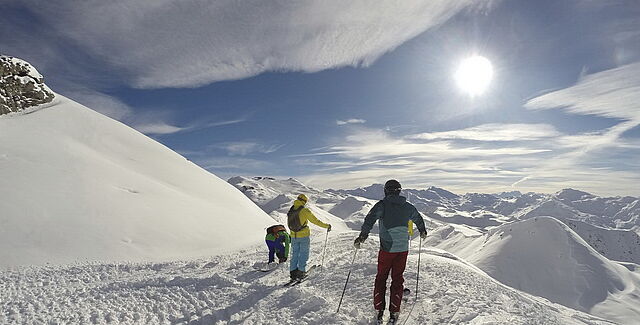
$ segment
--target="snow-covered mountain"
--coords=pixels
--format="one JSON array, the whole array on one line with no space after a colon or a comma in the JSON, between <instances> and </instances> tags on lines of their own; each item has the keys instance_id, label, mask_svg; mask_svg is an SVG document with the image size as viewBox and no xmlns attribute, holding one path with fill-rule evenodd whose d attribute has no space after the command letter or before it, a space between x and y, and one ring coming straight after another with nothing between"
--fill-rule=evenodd
<instances>
[{"instance_id":1,"label":"snow-covered mountain","mask_svg":"<svg viewBox=\"0 0 640 325\"><path fill-rule=\"evenodd\" d=\"M293 202L299 194L305 194L309 200L306 206L310 209L319 220L332 225L332 231L345 231L350 229L343 218L335 215L330 212L337 202L341 202L344 198L338 195L323 192L305 185L293 178L282 180L269 177L256 177L250 178L239 176L228 179L228 182L237 188L273 218L278 223L287 225L287 213ZM311 224L312 229L320 230L320 228Z\"/></svg>"},{"instance_id":2,"label":"snow-covered mountain","mask_svg":"<svg viewBox=\"0 0 640 325\"><path fill-rule=\"evenodd\" d=\"M403 189L403 195L430 219L449 224L464 225L482 232L504 224L536 217L549 216L562 221L571 227L598 252L613 260L640 264L640 199L633 197L619 197L603 198L584 192L571 189L566 189L553 194L509 192L494 194L470 193L460 195L435 187L430 187L425 190ZM380 198L383 194L383 184L375 184L368 187L349 190L326 190L330 194L362 196L368 198Z\"/></svg>"},{"instance_id":3,"label":"snow-covered mountain","mask_svg":"<svg viewBox=\"0 0 640 325\"><path fill-rule=\"evenodd\" d=\"M568 226L554 218L546 217L537 217L526 220L508 224L492 229L486 234L481 236L452 236L441 241L436 238L430 239L430 244L454 252L506 285L550 300L571 308L583 311L618 322L627 323L632 319L640 319L640 273L633 271L619 263L611 261L596 251Z\"/></svg>"},{"instance_id":4,"label":"snow-covered mountain","mask_svg":"<svg viewBox=\"0 0 640 325\"><path fill-rule=\"evenodd\" d=\"M166 147L123 124L59 95L53 102L21 113L13 113L0 117L0 245L0 266L88 261L157 260L209 255L239 248L263 240L262 236L238 236L238 234L263 233L271 219L235 188Z\"/></svg>"}]
</instances>

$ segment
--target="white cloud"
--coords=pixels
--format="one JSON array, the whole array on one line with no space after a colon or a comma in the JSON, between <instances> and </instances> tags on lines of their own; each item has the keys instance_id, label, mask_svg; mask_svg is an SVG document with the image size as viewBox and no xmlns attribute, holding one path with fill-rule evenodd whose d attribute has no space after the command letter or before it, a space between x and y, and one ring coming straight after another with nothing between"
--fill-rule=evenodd
<instances>
[{"instance_id":1,"label":"white cloud","mask_svg":"<svg viewBox=\"0 0 640 325\"><path fill-rule=\"evenodd\" d=\"M299 71L312 72L344 66L368 66L380 56L421 33L442 23L466 8L485 5L492 1L456 0L381 0L373 2L368 0L284 1L252 0L243 1L229 0L207 1L191 0L171 1L167 0L145 1L124 0L48 1L24 0L21 4L33 7L33 13L46 22L60 35L68 38L95 57L100 57L131 78L130 82L135 86L144 88L167 87L193 87L216 81L244 78L268 71Z\"/></svg>"},{"instance_id":2,"label":"white cloud","mask_svg":"<svg viewBox=\"0 0 640 325\"><path fill-rule=\"evenodd\" d=\"M104 115L117 120L122 121L128 117L130 117L133 111L129 106L114 97L92 90L85 88L79 88L75 87L72 89L65 91L65 95L70 98Z\"/></svg>"},{"instance_id":3,"label":"white cloud","mask_svg":"<svg viewBox=\"0 0 640 325\"><path fill-rule=\"evenodd\" d=\"M186 132L241 123L247 120L247 116L231 119L199 120L191 123L185 126L178 126L172 121L174 113L164 110L156 110L144 113L140 113L120 100L112 96L96 91L87 88L69 84L64 92L68 97L102 114L114 119L118 120L147 135L161 135L172 134L180 132Z\"/></svg>"},{"instance_id":4,"label":"white cloud","mask_svg":"<svg viewBox=\"0 0 640 325\"><path fill-rule=\"evenodd\" d=\"M355 124L362 124L366 123L366 120L362 119L349 119L347 120L338 120L337 119L336 124L342 126L340 125Z\"/></svg>"},{"instance_id":5,"label":"white cloud","mask_svg":"<svg viewBox=\"0 0 640 325\"><path fill-rule=\"evenodd\" d=\"M254 153L262 153L266 154L275 152L285 145L266 145L255 142L230 142L226 143L215 145L215 147L221 148L227 151L229 155L234 156L243 156Z\"/></svg>"},{"instance_id":6,"label":"white cloud","mask_svg":"<svg viewBox=\"0 0 640 325\"><path fill-rule=\"evenodd\" d=\"M565 147L574 148L573 152L566 154L570 158L577 158L594 150L609 147L617 147L624 146L624 141L620 139L623 133L640 125L640 62L639 62L604 71L583 77L573 86L546 94L529 100L524 107L531 109L561 109L573 114L586 115L592 115L625 120L607 129L589 133L563 137L559 141Z\"/></svg>"},{"instance_id":7,"label":"white cloud","mask_svg":"<svg viewBox=\"0 0 640 325\"><path fill-rule=\"evenodd\" d=\"M524 106L530 109L550 109L559 108L575 114L592 115L629 120L640 121L640 62L638 62L617 68L589 75L583 78L574 86L549 93L529 100Z\"/></svg>"},{"instance_id":8,"label":"white cloud","mask_svg":"<svg viewBox=\"0 0 640 325\"><path fill-rule=\"evenodd\" d=\"M177 127L175 126L160 122L161 123L149 124L142 124L134 126L135 129L142 133L150 135L154 135L171 134L179 132L184 130L184 128Z\"/></svg>"},{"instance_id":9,"label":"white cloud","mask_svg":"<svg viewBox=\"0 0 640 325\"><path fill-rule=\"evenodd\" d=\"M638 155L637 142L616 140L620 131L629 128L625 122L608 129L589 133L568 135L560 132L550 125L538 124L487 124L472 128L401 136L378 130L360 128L345 137L338 143L304 155L296 155L298 165L313 166L313 173L299 177L310 184L324 188L350 188L369 185L374 182L382 182L390 178L397 178L410 185L420 186L431 185L441 186L456 192L495 192L511 190L551 192L568 187L574 187L606 195L635 194L628 191L640 180L640 174L633 172L633 165L620 166L615 155ZM512 135L513 130L523 130L519 135ZM625 162L629 159L625 156L618 158ZM470 146L467 140L478 141ZM583 156L588 153L589 159Z\"/></svg>"},{"instance_id":10,"label":"white cloud","mask_svg":"<svg viewBox=\"0 0 640 325\"><path fill-rule=\"evenodd\" d=\"M513 141L536 140L555 137L561 135L552 125L544 124L502 124L494 123L492 124L485 124L464 129L440 132L423 133L409 136L408 139L439 140L454 139L465 140L488 141Z\"/></svg>"},{"instance_id":11,"label":"white cloud","mask_svg":"<svg viewBox=\"0 0 640 325\"><path fill-rule=\"evenodd\" d=\"M583 77L573 86L546 94L529 100L524 107L531 109L561 109L573 114L599 116L624 120L609 128L592 132L559 137L555 142L557 146L566 150L552 160L546 161L526 171L527 175L513 184L516 185L524 184L539 180L567 179L567 175L573 175L567 182L568 187L572 182L577 187L587 189L595 187L613 193L624 194L638 182L639 175L635 172L629 172L628 164L614 159L614 155L622 152L629 157L637 157L633 160L640 160L640 153L634 142L624 138L624 133L640 125L640 61ZM601 165L601 167L589 166L588 163Z\"/></svg>"}]
</instances>

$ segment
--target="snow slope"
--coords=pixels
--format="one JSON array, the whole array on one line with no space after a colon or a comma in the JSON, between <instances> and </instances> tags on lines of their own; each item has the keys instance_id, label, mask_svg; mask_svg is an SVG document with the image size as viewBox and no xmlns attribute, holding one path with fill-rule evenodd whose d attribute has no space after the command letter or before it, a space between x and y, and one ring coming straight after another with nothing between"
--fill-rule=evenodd
<instances>
[{"instance_id":1,"label":"snow slope","mask_svg":"<svg viewBox=\"0 0 640 325\"><path fill-rule=\"evenodd\" d=\"M266 252L263 246L205 259L143 264L99 264L58 267L54 266L20 268L0 272L0 324L44 323L71 323L94 324L119 323L166 324L254 324L370 324L372 313L372 288L376 270L377 238L373 235L357 253L340 313L335 313L354 252L352 242L356 232L332 234L325 269L313 274L307 282L291 288L282 287L289 273L282 266L269 274L251 270L252 262L266 259ZM500 284L466 262L443 251L422 249L419 294L416 304L413 293L403 305L402 320L408 318L407 324L612 324L596 317L555 304ZM417 255L415 251L409 257L405 274L407 287L415 289ZM321 242L312 243L312 260L320 260Z\"/></svg>"},{"instance_id":2,"label":"snow slope","mask_svg":"<svg viewBox=\"0 0 640 325\"><path fill-rule=\"evenodd\" d=\"M0 266L88 261L157 260L202 256L243 247L264 240L259 236L237 234L261 234L272 220L234 187L192 163L166 147L121 123L99 114L58 94L53 103L46 108L0 117L0 248Z\"/></svg>"},{"instance_id":3,"label":"snow slope","mask_svg":"<svg viewBox=\"0 0 640 325\"><path fill-rule=\"evenodd\" d=\"M635 232L631 230L621 229L608 229L594 226L584 222L572 220L564 220L563 222L579 235L597 251L611 260L625 262L640 263L640 236Z\"/></svg>"},{"instance_id":4,"label":"snow slope","mask_svg":"<svg viewBox=\"0 0 640 325\"><path fill-rule=\"evenodd\" d=\"M467 236L466 244L460 234L453 236L447 235L450 239L448 243L441 243L440 247L451 249L471 263L506 285L550 300L571 308L584 311L624 324L634 324L640 317L640 273L634 272L622 265L611 261L601 255L587 244L584 240L563 223L551 217L538 217L498 227L491 230L485 236Z\"/></svg>"}]
</instances>

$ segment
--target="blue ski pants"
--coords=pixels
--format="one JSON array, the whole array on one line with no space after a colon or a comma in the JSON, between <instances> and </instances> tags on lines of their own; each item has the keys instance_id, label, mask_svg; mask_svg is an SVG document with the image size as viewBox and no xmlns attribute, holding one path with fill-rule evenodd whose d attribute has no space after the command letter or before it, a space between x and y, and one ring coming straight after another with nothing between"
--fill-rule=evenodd
<instances>
[{"instance_id":1,"label":"blue ski pants","mask_svg":"<svg viewBox=\"0 0 640 325\"><path fill-rule=\"evenodd\" d=\"M296 270L296 269L301 271L306 272L307 260L308 262L310 247L310 237L302 237L300 238L291 238L292 254L290 264L290 271Z\"/></svg>"},{"instance_id":2,"label":"blue ski pants","mask_svg":"<svg viewBox=\"0 0 640 325\"><path fill-rule=\"evenodd\" d=\"M269 251L269 257L268 262L270 263L275 261L275 256L273 255L277 255L280 259L280 257L284 257L285 248L282 243L282 241L275 240L277 241L266 240L266 243L268 247Z\"/></svg>"}]
</instances>

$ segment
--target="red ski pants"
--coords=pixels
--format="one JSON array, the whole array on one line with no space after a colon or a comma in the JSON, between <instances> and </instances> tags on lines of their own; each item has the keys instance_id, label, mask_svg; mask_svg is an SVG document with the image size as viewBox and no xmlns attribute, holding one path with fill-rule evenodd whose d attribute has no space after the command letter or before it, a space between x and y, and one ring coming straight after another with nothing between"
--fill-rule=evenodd
<instances>
[{"instance_id":1,"label":"red ski pants","mask_svg":"<svg viewBox=\"0 0 640 325\"><path fill-rule=\"evenodd\" d=\"M405 269L408 251L392 253L380 250L378 256L378 264L374 290L374 308L377 310L384 310L386 305L385 301L386 285L387 280L390 272L392 277L391 288L391 296L389 310L392 312L399 312L403 293L403 281L404 283L403 273Z\"/></svg>"}]
</instances>

